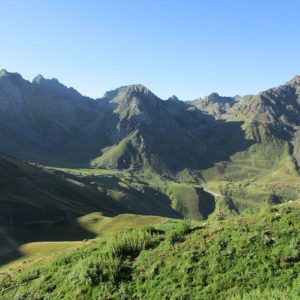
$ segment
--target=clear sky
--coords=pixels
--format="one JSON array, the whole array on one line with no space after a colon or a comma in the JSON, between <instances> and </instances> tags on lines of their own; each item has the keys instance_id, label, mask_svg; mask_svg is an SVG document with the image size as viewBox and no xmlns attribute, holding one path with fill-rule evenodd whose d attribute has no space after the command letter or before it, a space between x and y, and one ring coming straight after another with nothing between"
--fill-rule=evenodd
<instances>
[{"instance_id":1,"label":"clear sky","mask_svg":"<svg viewBox=\"0 0 300 300\"><path fill-rule=\"evenodd\" d=\"M0 0L0 67L12 72L20 72L24 78L32 80L38 73L48 78L55 77L68 86L72 86L82 93L92 97L101 97L104 92L126 84L142 83L163 99L175 94L181 99L192 99L216 92L223 95L252 94L285 82L300 72L300 0L111 0Z\"/></svg>"}]
</instances>

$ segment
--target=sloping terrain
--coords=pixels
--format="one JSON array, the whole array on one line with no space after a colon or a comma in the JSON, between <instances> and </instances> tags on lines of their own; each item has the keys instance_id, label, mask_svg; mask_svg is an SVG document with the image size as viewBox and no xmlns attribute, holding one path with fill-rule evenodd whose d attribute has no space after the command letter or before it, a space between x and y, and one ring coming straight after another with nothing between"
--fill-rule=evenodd
<instances>
[{"instance_id":1,"label":"sloping terrain","mask_svg":"<svg viewBox=\"0 0 300 300\"><path fill-rule=\"evenodd\" d=\"M83 96L73 89L65 87L55 79L48 80L39 75L31 82L25 80L18 74L1 70L0 76L0 258L0 297L24 299L157 299L300 299L299 272L300 252L299 219L300 178L299 174L300 152L300 76L296 77L285 84L253 96L222 97L215 93L205 98L187 102L179 101L175 96L163 101L142 85L125 86L106 93L103 98L94 100ZM205 221L179 221L180 218Z\"/></svg>"},{"instance_id":2,"label":"sloping terrain","mask_svg":"<svg viewBox=\"0 0 300 300\"><path fill-rule=\"evenodd\" d=\"M20 161L5 155L0 155L0 225L14 225L43 220L60 219L69 219L73 216L85 214L96 210L97 208L110 215L119 211L112 203L108 205L108 198L89 187L75 181L67 180L42 169Z\"/></svg>"},{"instance_id":3,"label":"sloping terrain","mask_svg":"<svg viewBox=\"0 0 300 300\"><path fill-rule=\"evenodd\" d=\"M273 88L254 96L222 97L215 93L205 98L187 102L179 101L175 96L163 101L142 85L125 86L106 93L102 98L94 100L80 95L75 89L66 87L54 79L48 80L39 75L31 82L25 80L18 74L1 70L0 78L0 150L15 157L52 167L45 173L59 176L17 175L19 185L25 180L20 190L25 196L32 192L28 182L33 181L33 192L55 178L55 185L67 183L81 196L83 189L88 191L77 204L74 194L61 186L56 200L47 200L55 195L57 187L23 202L24 206L14 206L2 201L5 223L14 210L19 209L14 215L33 216L33 211L43 219L44 211L53 215L62 210L81 215L90 212L152 214L173 217L184 217L202 219L218 215L221 209L226 216L230 211L235 214L264 202L279 202L298 199L300 191L299 163L300 135L299 125L300 109L299 93L300 81L298 77L277 88ZM10 187L10 199L20 199ZM29 206L41 209L31 209L30 215L22 207ZM13 185L7 183L6 189Z\"/></svg>"},{"instance_id":4,"label":"sloping terrain","mask_svg":"<svg viewBox=\"0 0 300 300\"><path fill-rule=\"evenodd\" d=\"M23 299L46 297L50 299L100 299L179 299L267 299L299 299L300 294L299 285L300 260L299 201L271 207L266 206L261 210L249 211L242 216L218 222L196 222L190 223L185 221L165 220L159 224L122 231L113 236L100 238L89 244L85 242L75 250L71 249L58 258L52 258L42 265L23 266L18 273L13 268L10 273L11 279L3 282L0 286L0 291L3 297L13 293Z\"/></svg>"},{"instance_id":5,"label":"sloping terrain","mask_svg":"<svg viewBox=\"0 0 300 300\"><path fill-rule=\"evenodd\" d=\"M247 206L251 206L256 205L273 197L281 201L291 200L299 198L299 174L298 157L299 133L299 105L300 101L299 94L299 77L296 77L285 85L265 91L249 99L238 102L232 108L224 117L228 120L233 121L243 121L242 129L244 130L245 138L254 142L244 151L238 152L231 156L230 160L217 163L214 167L201 171L202 175L208 183L209 188L219 192L224 196L232 199L239 210L243 210Z\"/></svg>"},{"instance_id":6,"label":"sloping terrain","mask_svg":"<svg viewBox=\"0 0 300 300\"><path fill-rule=\"evenodd\" d=\"M2 70L0 74L0 116L2 120L0 128L0 150L18 157L42 163L48 165L82 167L92 166L112 168L116 169L149 170L172 177L186 168L193 169L205 168L218 161L228 159L230 155L247 147L239 122L234 123L217 121L213 117L203 113L189 104L176 100L162 101L145 87L141 85L126 86L106 93L102 99L93 100L82 96L74 89L65 87L55 79L47 80L40 76L34 79L32 83L23 79L21 75ZM235 138L239 143L230 143L232 130L236 132ZM223 151L218 150L226 139ZM226 142L232 146L227 147Z\"/></svg>"},{"instance_id":7,"label":"sloping terrain","mask_svg":"<svg viewBox=\"0 0 300 300\"><path fill-rule=\"evenodd\" d=\"M101 175L97 176L96 171L89 175L79 169L78 173L85 174L77 176L61 171L39 167L18 160L6 155L0 155L0 226L10 226L31 224L37 226L45 221L60 221L69 220L75 217L84 215L92 212L99 211L108 216L112 216L122 213L134 213L166 216L179 218L184 216L180 212L173 209L171 201L167 195L150 186L146 183L126 173L108 172L104 171Z\"/></svg>"},{"instance_id":8,"label":"sloping terrain","mask_svg":"<svg viewBox=\"0 0 300 300\"><path fill-rule=\"evenodd\" d=\"M92 213L81 217L70 220L58 221L46 221L39 223L20 226L13 226L1 228L0 235L1 239L0 252L0 272L14 272L21 269L23 270L60 256L61 255L79 248L85 247L93 241L92 239L112 235L127 228L132 228L151 225L162 222L165 218L154 216L145 216L129 214L123 214L113 217L109 217L105 216L101 213Z\"/></svg>"}]
</instances>

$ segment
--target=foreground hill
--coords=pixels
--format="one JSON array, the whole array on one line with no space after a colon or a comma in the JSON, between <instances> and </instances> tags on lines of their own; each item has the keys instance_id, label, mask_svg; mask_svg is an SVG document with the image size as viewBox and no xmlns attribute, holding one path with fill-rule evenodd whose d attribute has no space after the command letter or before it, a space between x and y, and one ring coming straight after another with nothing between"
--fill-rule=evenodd
<instances>
[{"instance_id":1,"label":"foreground hill","mask_svg":"<svg viewBox=\"0 0 300 300\"><path fill-rule=\"evenodd\" d=\"M124 231L110 237L98 238L91 243L72 251L41 266L26 267L18 272L11 271L11 278L4 280L0 286L2 297L14 294L21 299L60 298L71 299L204 299L299 299L300 250L299 219L300 210L299 201L291 203L249 211L242 216L232 218L225 221L203 223L199 222L190 223L185 221L165 220L159 224Z\"/></svg>"},{"instance_id":2,"label":"foreground hill","mask_svg":"<svg viewBox=\"0 0 300 300\"><path fill-rule=\"evenodd\" d=\"M99 237L110 236L118 232L128 228L132 228L160 223L166 219L158 216L147 216L128 214L120 214L114 217L108 217L99 212L95 212L81 217L66 220L52 221L46 221L28 224L21 226L13 226L0 228L0 236L1 240L0 249L0 272L16 272L19 270L24 270L61 256L69 252L79 248L85 247L91 243L95 237Z\"/></svg>"}]
</instances>

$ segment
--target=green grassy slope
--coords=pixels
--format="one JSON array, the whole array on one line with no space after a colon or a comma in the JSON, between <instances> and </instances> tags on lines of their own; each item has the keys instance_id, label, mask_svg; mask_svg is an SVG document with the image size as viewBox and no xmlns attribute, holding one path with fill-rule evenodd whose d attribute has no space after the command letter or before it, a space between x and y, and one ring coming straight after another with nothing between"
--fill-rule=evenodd
<instances>
[{"instance_id":1,"label":"green grassy slope","mask_svg":"<svg viewBox=\"0 0 300 300\"><path fill-rule=\"evenodd\" d=\"M300 183L300 178L295 161L292 154L290 142L279 139L275 136L265 127L260 125L258 126L251 124L244 124L245 134L249 140L259 141L248 148L246 151L239 152L231 156L229 161L217 162L214 167L204 170L201 173L209 189L231 199L235 205L237 210L241 212L245 208L259 205L263 202L268 200L274 194L281 202L291 200L299 199L300 193L299 187Z\"/></svg>"},{"instance_id":2,"label":"green grassy slope","mask_svg":"<svg viewBox=\"0 0 300 300\"><path fill-rule=\"evenodd\" d=\"M14 272L30 268L42 262L50 261L75 249L85 247L91 243L92 239L104 237L113 235L125 229L151 225L163 222L165 218L154 216L146 216L127 214L123 214L113 217L105 217L102 213L96 212L78 218L73 220L56 222L45 222L20 226L4 228L1 229L0 234L1 241L0 248L0 272Z\"/></svg>"},{"instance_id":3,"label":"green grassy slope","mask_svg":"<svg viewBox=\"0 0 300 300\"><path fill-rule=\"evenodd\" d=\"M6 226L29 223L35 226L44 221L64 221L93 212L99 211L108 216L116 215L122 213L129 213L151 215L157 215L178 218L189 217L192 212L188 210L184 211L176 208L172 203L174 197L170 198L167 191L169 182L156 176L147 177L139 176L127 171L92 169L57 169L42 167L37 167L5 155L0 155L0 226ZM197 218L206 218L206 215L197 214ZM195 188L190 184L190 190Z\"/></svg>"},{"instance_id":4,"label":"green grassy slope","mask_svg":"<svg viewBox=\"0 0 300 300\"><path fill-rule=\"evenodd\" d=\"M300 281L300 217L300 201L265 208L260 211L252 211L245 215L218 222L193 222L166 220L162 223L149 227L124 231L115 235L98 239L83 248L72 251L56 259L42 265L33 267L20 272L11 272L12 280L0 285L0 291L3 297L13 290L20 299L39 299L40 297L50 299L170 299L278 299L299 299L300 295L299 285Z\"/></svg>"},{"instance_id":5,"label":"green grassy slope","mask_svg":"<svg viewBox=\"0 0 300 300\"><path fill-rule=\"evenodd\" d=\"M34 222L39 220L66 219L99 210L107 214L112 214L120 212L117 205L109 201L108 197L93 188L75 180L66 179L62 176L58 176L48 171L14 159L4 155L0 155L0 225L4 226L29 222Z\"/></svg>"},{"instance_id":6,"label":"green grassy slope","mask_svg":"<svg viewBox=\"0 0 300 300\"><path fill-rule=\"evenodd\" d=\"M176 211L178 211L188 219L198 220L205 219L215 210L215 200L213 196L205 192L200 188L189 184L177 183L172 182L168 186L167 192L169 196L172 201L172 205Z\"/></svg>"},{"instance_id":7,"label":"green grassy slope","mask_svg":"<svg viewBox=\"0 0 300 300\"><path fill-rule=\"evenodd\" d=\"M124 211L132 213L145 214L145 212L157 215L198 220L206 219L215 210L215 200L212 195L204 191L200 183L194 183L175 181L159 175L153 172L142 172L124 171L108 169L77 169L57 168L53 170L63 172L87 184L91 184L99 190L118 202L122 203L125 207ZM184 175L184 180L188 177Z\"/></svg>"}]
</instances>

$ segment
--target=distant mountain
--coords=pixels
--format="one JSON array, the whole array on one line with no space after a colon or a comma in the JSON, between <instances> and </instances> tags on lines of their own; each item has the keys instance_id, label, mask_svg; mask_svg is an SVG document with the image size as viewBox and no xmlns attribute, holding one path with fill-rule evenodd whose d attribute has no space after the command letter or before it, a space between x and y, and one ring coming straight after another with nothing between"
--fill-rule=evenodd
<instances>
[{"instance_id":1,"label":"distant mountain","mask_svg":"<svg viewBox=\"0 0 300 300\"><path fill-rule=\"evenodd\" d=\"M288 144L290 156L294 161L297 168L300 161L300 108L300 76L297 76L285 84L276 88L273 88L263 92L251 98L251 101L242 101L237 105L232 113L235 119L245 120L253 130L253 135L261 142L274 138L285 142ZM260 135L259 127L264 129L265 134Z\"/></svg>"},{"instance_id":2,"label":"distant mountain","mask_svg":"<svg viewBox=\"0 0 300 300\"><path fill-rule=\"evenodd\" d=\"M242 128L245 139L252 143L243 151L237 152L227 161L218 163L212 168L202 172L202 176L225 195L234 200L237 210L243 210L246 205L256 205L271 198L275 195L281 201L299 199L299 149L300 141L299 137L300 103L300 87L299 76L296 76L294 79L281 86L264 91L255 96L240 98L222 117L228 122L242 122Z\"/></svg>"},{"instance_id":3,"label":"distant mountain","mask_svg":"<svg viewBox=\"0 0 300 300\"><path fill-rule=\"evenodd\" d=\"M195 109L190 104L175 100L164 101L158 98L145 87L141 85L126 86L106 93L102 99L93 100L82 96L72 88L67 88L54 79L48 80L39 75L31 83L23 79L19 74L2 71L0 78L0 116L3 121L0 125L0 135L1 139L0 150L24 159L58 165L89 165L113 168L139 170L145 168L150 168L168 176L174 176L177 172L186 168L198 169L212 163L206 159L208 155L216 156L217 152L213 149L209 149L207 144L211 142L211 147L219 143L219 138L213 137L211 133L222 131L222 140L227 129L220 129L219 122ZM211 161L219 159L213 156Z\"/></svg>"},{"instance_id":4,"label":"distant mountain","mask_svg":"<svg viewBox=\"0 0 300 300\"><path fill-rule=\"evenodd\" d=\"M223 97L221 96L217 93L213 93L209 95L209 96L191 101L189 103L195 106L199 109L219 118L223 115L229 112L232 107L240 100L240 96L232 97Z\"/></svg>"},{"instance_id":5,"label":"distant mountain","mask_svg":"<svg viewBox=\"0 0 300 300\"><path fill-rule=\"evenodd\" d=\"M199 128L207 126L211 119L203 116L201 112L188 111L189 106L181 102L176 106L167 101L163 101L157 97L145 87L141 85L123 87L111 92L107 93L102 101L107 101L113 108L113 114L118 117L111 123L114 130L110 133L111 146L103 149L103 155L92 161L93 165L100 166L108 166L113 168L128 169L130 168L138 170L145 167L150 167L163 174L170 175L187 167L195 167L200 165L202 158L201 144L198 148L194 146L199 144L197 137L191 133Z\"/></svg>"},{"instance_id":6,"label":"distant mountain","mask_svg":"<svg viewBox=\"0 0 300 300\"><path fill-rule=\"evenodd\" d=\"M87 139L95 141L95 136L91 136L91 132L95 133L105 118L105 111L97 109L100 104L88 98L82 96L72 88L68 88L59 83L56 79L47 80L40 76L36 77L32 83L23 79L18 73L9 73L2 70L0 74L0 112L1 120L0 127L0 134L1 140L0 147L1 151L13 154L19 157L37 161L53 162L68 161L77 161L80 163L84 159L86 154L93 150L87 142ZM98 139L96 143L100 143L103 141ZM72 151L76 145L76 152Z\"/></svg>"},{"instance_id":7,"label":"distant mountain","mask_svg":"<svg viewBox=\"0 0 300 300\"><path fill-rule=\"evenodd\" d=\"M298 76L280 87L270 89L254 96L223 97L215 93L201 99L186 102L180 101L175 95L164 101L159 98L143 85L124 86L108 92L101 99L93 99L83 96L72 88L68 88L55 79L46 79L39 75L31 82L25 80L18 74L1 70L0 75L0 151L14 156L18 158L53 166L126 170L137 176L141 174L154 176L158 175L161 181L165 179L204 185L225 201L227 206L238 212L249 206L256 205L274 196L281 201L298 198L300 151L300 80ZM177 210L182 214L189 214L184 207L178 205ZM153 208L144 211L153 212Z\"/></svg>"}]
</instances>

